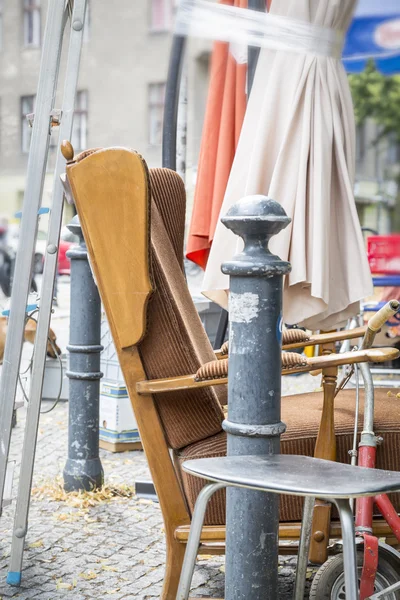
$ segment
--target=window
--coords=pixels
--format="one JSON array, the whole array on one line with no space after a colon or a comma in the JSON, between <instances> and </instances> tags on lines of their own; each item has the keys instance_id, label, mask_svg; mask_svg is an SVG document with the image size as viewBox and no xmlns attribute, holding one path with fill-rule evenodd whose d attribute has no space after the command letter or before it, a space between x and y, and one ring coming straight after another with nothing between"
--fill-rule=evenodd
<instances>
[{"instance_id":1,"label":"window","mask_svg":"<svg viewBox=\"0 0 400 600\"><path fill-rule=\"evenodd\" d=\"M27 120L27 115L33 113L35 109L35 103L36 95L30 95L21 97L21 148L23 153L28 153L30 145L31 135L32 130Z\"/></svg>"},{"instance_id":2,"label":"window","mask_svg":"<svg viewBox=\"0 0 400 600\"><path fill-rule=\"evenodd\" d=\"M88 110L88 95L87 91L78 91L76 95L74 116L73 123L72 139L71 142L75 152L85 149L87 146L87 132Z\"/></svg>"},{"instance_id":3,"label":"window","mask_svg":"<svg viewBox=\"0 0 400 600\"><path fill-rule=\"evenodd\" d=\"M24 4L23 20L24 46L30 46L39 47L41 40L41 21L40 0L23 0Z\"/></svg>"},{"instance_id":4,"label":"window","mask_svg":"<svg viewBox=\"0 0 400 600\"><path fill-rule=\"evenodd\" d=\"M149 84L149 143L152 145L160 145L162 141L162 129L165 92L165 83Z\"/></svg>"},{"instance_id":5,"label":"window","mask_svg":"<svg viewBox=\"0 0 400 600\"><path fill-rule=\"evenodd\" d=\"M389 165L395 165L400 163L400 142L395 134L390 134L388 137L388 153L387 160Z\"/></svg>"},{"instance_id":6,"label":"window","mask_svg":"<svg viewBox=\"0 0 400 600\"><path fill-rule=\"evenodd\" d=\"M174 0L150 0L150 27L151 31L161 32L162 31L168 31L171 29L174 6L175 3Z\"/></svg>"}]
</instances>

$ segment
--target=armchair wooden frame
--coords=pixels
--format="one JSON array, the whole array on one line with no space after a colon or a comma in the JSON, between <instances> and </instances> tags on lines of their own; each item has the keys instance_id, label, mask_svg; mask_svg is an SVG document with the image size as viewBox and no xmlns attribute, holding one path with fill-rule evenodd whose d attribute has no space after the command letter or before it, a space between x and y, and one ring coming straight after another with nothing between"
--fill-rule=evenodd
<instances>
[{"instance_id":1,"label":"armchair wooden frame","mask_svg":"<svg viewBox=\"0 0 400 600\"><path fill-rule=\"evenodd\" d=\"M174 466L154 398L160 392L175 392L197 387L221 385L227 382L227 374L219 379L201 380L195 373L158 380L148 380L139 354L138 345L146 334L146 310L153 288L149 258L150 238L150 198L149 179L146 165L138 154L120 147L86 153L67 163L68 188L75 202L86 242L94 274L106 313L152 477L159 500L164 521L167 550L166 567L162 600L175 600L185 549L190 529L191 517L183 490ZM296 373L323 369L324 405L315 454L320 457L335 459L334 410L334 399L338 366L356 362L389 360L397 352L390 349L372 349L336 355L332 353L334 343L341 340L358 338L364 333L362 329L311 336L306 345L322 344L328 354L307 360L299 367L282 372ZM204 526L199 553L224 554L225 526ZM300 523L281 523L279 529L283 552L294 554L293 542L299 539ZM340 529L337 523L331 523L329 513L327 538L323 543L325 553L329 537L340 537ZM391 535L385 523L377 522L375 531L381 536ZM304 346L304 341L285 346L287 350ZM128 208L134 204L134 219L130 218Z\"/></svg>"}]
</instances>

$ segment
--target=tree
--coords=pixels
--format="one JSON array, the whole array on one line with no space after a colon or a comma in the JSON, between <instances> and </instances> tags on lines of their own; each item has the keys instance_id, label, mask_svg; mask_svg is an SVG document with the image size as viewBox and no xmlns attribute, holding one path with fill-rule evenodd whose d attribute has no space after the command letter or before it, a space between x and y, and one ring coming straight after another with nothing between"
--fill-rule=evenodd
<instances>
[{"instance_id":1,"label":"tree","mask_svg":"<svg viewBox=\"0 0 400 600\"><path fill-rule=\"evenodd\" d=\"M381 74L376 68L374 61L370 60L362 73L349 75L349 81L353 99L356 124L361 125L368 119L373 119L379 126L379 133L373 143L377 144L381 139L390 136L392 142L400 143L400 75L388 77ZM400 231L400 194L397 194L396 206L391 211L392 231ZM396 176L392 171L392 176L397 180L398 188L400 190L400 175L398 171Z\"/></svg>"},{"instance_id":2,"label":"tree","mask_svg":"<svg viewBox=\"0 0 400 600\"><path fill-rule=\"evenodd\" d=\"M357 124L361 124L365 122L367 118L373 118L381 127L379 138L390 135L395 136L400 144L400 75L395 75L390 77L382 75L376 68L375 64L372 60L367 63L366 69L362 73L349 75L349 81L353 99L356 120Z\"/></svg>"}]
</instances>

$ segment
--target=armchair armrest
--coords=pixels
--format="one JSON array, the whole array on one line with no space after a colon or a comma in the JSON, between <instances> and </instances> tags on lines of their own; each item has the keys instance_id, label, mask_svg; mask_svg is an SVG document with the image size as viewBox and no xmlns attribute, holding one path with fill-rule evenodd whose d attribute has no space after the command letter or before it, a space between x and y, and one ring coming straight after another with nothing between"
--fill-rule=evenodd
<instances>
[{"instance_id":1,"label":"armchair armrest","mask_svg":"<svg viewBox=\"0 0 400 600\"><path fill-rule=\"evenodd\" d=\"M338 342L351 339L362 338L367 330L366 326L352 329L320 334L314 334L310 335L302 330L298 329L287 330L283 332L282 342L284 350L291 350L304 347L305 346L312 346ZM216 357L220 360L227 357L229 350L228 342L225 342L221 348L215 352Z\"/></svg>"},{"instance_id":2,"label":"armchair armrest","mask_svg":"<svg viewBox=\"0 0 400 600\"><path fill-rule=\"evenodd\" d=\"M146 395L174 391L226 384L228 380L228 359L213 361L202 366L196 374L176 377L138 382L135 386L139 395ZM400 354L396 348L377 348L344 353L308 358L296 354L297 363L294 367L290 365L291 357L285 365L283 363L282 374L309 372L316 369L365 362L383 362L397 358Z\"/></svg>"}]
</instances>

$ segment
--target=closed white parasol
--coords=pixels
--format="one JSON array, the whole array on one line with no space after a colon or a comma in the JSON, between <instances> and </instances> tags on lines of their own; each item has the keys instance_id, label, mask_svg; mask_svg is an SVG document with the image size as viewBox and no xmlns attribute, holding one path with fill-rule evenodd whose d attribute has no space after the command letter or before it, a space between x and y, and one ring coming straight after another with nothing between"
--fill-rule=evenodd
<instances>
[{"instance_id":1,"label":"closed white parasol","mask_svg":"<svg viewBox=\"0 0 400 600\"><path fill-rule=\"evenodd\" d=\"M337 325L356 313L360 301L372 292L371 277L353 194L355 170L355 128L352 103L346 74L340 58L340 50L356 5L356 0L272 0L271 14L315 25L319 34L299 51L292 49L262 49L244 122L220 216L224 216L234 202L247 195L264 194L281 203L291 220L291 225L272 240L271 249L283 259L292 262L292 272L286 278L284 290L284 319L286 323L299 323L311 329L327 329ZM221 263L232 258L238 249L238 238L218 221L202 288L206 296L227 309L228 303L228 277L221 273ZM322 48L317 42L322 27L326 28L327 37L337 41Z\"/></svg>"}]
</instances>

